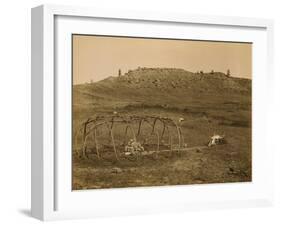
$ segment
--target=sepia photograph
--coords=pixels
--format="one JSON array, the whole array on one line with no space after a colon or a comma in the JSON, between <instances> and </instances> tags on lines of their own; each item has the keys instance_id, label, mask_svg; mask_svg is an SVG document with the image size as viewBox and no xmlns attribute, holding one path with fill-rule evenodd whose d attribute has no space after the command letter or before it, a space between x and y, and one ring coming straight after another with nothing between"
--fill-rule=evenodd
<instances>
[{"instance_id":1,"label":"sepia photograph","mask_svg":"<svg viewBox=\"0 0 281 226\"><path fill-rule=\"evenodd\" d=\"M72 34L72 189L77 190L155 186L164 186L221 183L252 182L252 42L234 42L199 40L170 39Z\"/></svg>"}]
</instances>

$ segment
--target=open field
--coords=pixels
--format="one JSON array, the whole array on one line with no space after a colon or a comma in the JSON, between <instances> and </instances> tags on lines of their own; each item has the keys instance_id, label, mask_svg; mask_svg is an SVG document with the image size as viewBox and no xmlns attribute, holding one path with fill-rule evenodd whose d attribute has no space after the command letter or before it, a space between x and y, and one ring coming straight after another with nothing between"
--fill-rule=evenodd
<instances>
[{"instance_id":1,"label":"open field","mask_svg":"<svg viewBox=\"0 0 281 226\"><path fill-rule=\"evenodd\" d=\"M73 189L83 189L167 185L234 182L251 181L251 80L231 77L219 72L211 73L193 73L179 69L155 68L140 68L129 72L119 77L110 77L100 82L77 85L73 86ZM177 122L181 118L185 119L180 125L183 138L183 146L189 150L181 151L160 152L149 155L131 156L120 156L119 162L116 160L110 139L105 129L101 128L98 133L101 159L97 157L95 142L90 139L87 143L87 159L76 154L81 152L82 142L74 143L76 131L80 129L82 123L89 118L98 115L109 117L113 115L113 111L125 116L135 115L140 117L151 116L167 117ZM145 125L137 139L143 146L145 151L152 151L156 149L156 138L150 135L150 127ZM114 132L117 152L124 153L125 144L124 142L124 126L116 125ZM227 143L211 147L206 145L213 134L225 135ZM169 150L167 133L161 139L160 150ZM155 131L161 133L162 127L158 124ZM131 126L136 134L137 131L137 123ZM176 136L172 139L176 149ZM129 131L128 140L134 135ZM176 130L171 130L171 134L176 134Z\"/></svg>"}]
</instances>

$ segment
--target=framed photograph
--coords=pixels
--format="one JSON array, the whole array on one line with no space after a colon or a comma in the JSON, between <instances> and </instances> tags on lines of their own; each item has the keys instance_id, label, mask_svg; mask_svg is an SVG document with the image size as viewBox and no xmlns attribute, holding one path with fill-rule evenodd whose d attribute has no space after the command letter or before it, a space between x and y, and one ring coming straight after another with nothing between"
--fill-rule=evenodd
<instances>
[{"instance_id":1,"label":"framed photograph","mask_svg":"<svg viewBox=\"0 0 281 226\"><path fill-rule=\"evenodd\" d=\"M106 10L60 6L44 5L32 9L32 216L44 220L184 211L200 209L246 207L271 205L273 200L272 167L272 153L266 141L266 121L268 100L270 96L273 56L273 24L272 20L232 17L185 15L181 14Z\"/></svg>"}]
</instances>

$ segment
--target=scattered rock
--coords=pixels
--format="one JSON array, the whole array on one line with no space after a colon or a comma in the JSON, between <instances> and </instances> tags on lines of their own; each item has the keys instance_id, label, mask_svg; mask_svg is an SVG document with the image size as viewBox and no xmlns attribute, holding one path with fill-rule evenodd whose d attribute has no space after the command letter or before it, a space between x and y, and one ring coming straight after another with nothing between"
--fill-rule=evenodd
<instances>
[{"instance_id":1,"label":"scattered rock","mask_svg":"<svg viewBox=\"0 0 281 226\"><path fill-rule=\"evenodd\" d=\"M199 148L197 148L196 151L196 153L201 153L203 151Z\"/></svg>"},{"instance_id":2,"label":"scattered rock","mask_svg":"<svg viewBox=\"0 0 281 226\"><path fill-rule=\"evenodd\" d=\"M229 170L232 174L234 171L235 170L231 167L229 167Z\"/></svg>"},{"instance_id":3,"label":"scattered rock","mask_svg":"<svg viewBox=\"0 0 281 226\"><path fill-rule=\"evenodd\" d=\"M111 173L116 173L117 174L123 172L122 169L118 168L119 167L114 167L113 169L112 167Z\"/></svg>"},{"instance_id":4,"label":"scattered rock","mask_svg":"<svg viewBox=\"0 0 281 226\"><path fill-rule=\"evenodd\" d=\"M226 140L224 135L220 135L216 134L212 136L208 144L209 148L210 147L215 145L226 144Z\"/></svg>"}]
</instances>

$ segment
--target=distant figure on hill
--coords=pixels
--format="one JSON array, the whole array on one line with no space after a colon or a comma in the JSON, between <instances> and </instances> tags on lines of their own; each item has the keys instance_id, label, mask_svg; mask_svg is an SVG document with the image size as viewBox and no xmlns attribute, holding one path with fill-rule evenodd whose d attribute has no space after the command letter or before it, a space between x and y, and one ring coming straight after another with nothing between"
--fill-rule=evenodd
<instances>
[{"instance_id":1,"label":"distant figure on hill","mask_svg":"<svg viewBox=\"0 0 281 226\"><path fill-rule=\"evenodd\" d=\"M227 76L230 77L231 73L230 74L230 69L228 69L227 72Z\"/></svg>"}]
</instances>

